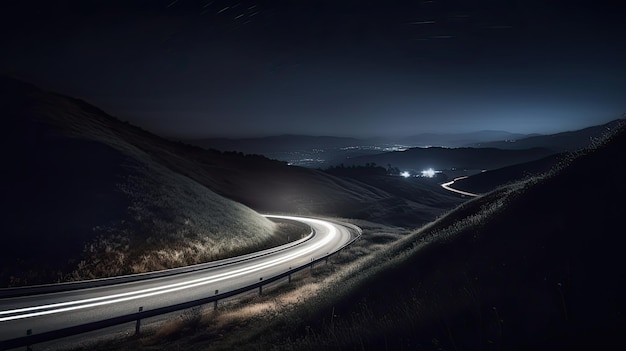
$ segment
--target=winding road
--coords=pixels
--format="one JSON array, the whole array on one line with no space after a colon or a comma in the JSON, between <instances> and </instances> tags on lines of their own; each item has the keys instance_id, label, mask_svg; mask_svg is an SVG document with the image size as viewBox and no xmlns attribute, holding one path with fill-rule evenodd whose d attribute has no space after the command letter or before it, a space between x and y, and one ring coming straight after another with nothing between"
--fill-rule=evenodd
<instances>
[{"instance_id":1,"label":"winding road","mask_svg":"<svg viewBox=\"0 0 626 351\"><path fill-rule=\"evenodd\" d=\"M451 187L456 181L468 178L467 176L461 176L463 177L458 177L451 181L446 183L441 184L442 187L447 190L459 194L471 197L477 197L481 195L477 194L460 190Z\"/></svg>"},{"instance_id":2,"label":"winding road","mask_svg":"<svg viewBox=\"0 0 626 351\"><path fill-rule=\"evenodd\" d=\"M45 286L39 289L0 289L0 347L11 345L10 340L25 336L27 330L32 330L33 335L70 327L83 325L136 313L140 307L145 311L156 310L200 300L249 287L258 286L260 282L282 276L294 269L304 267L337 251L353 242L361 233L361 229L351 224L315 218L266 215L270 218L298 221L311 227L312 231L309 236L296 242L251 254L205 264L167 271L105 280Z\"/></svg>"}]
</instances>

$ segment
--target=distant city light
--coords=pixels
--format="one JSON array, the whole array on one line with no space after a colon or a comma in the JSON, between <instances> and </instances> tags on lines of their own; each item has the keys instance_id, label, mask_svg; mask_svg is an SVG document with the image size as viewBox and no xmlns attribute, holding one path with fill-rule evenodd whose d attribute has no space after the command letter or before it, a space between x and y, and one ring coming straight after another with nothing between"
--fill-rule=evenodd
<instances>
[{"instance_id":1,"label":"distant city light","mask_svg":"<svg viewBox=\"0 0 626 351\"><path fill-rule=\"evenodd\" d=\"M434 176L436 172L431 168L427 170L425 170L421 172L423 177L427 177L430 178L434 177Z\"/></svg>"},{"instance_id":2,"label":"distant city light","mask_svg":"<svg viewBox=\"0 0 626 351\"><path fill-rule=\"evenodd\" d=\"M405 178L406 178L410 177L410 173L408 171L404 171L400 173L401 176Z\"/></svg>"}]
</instances>

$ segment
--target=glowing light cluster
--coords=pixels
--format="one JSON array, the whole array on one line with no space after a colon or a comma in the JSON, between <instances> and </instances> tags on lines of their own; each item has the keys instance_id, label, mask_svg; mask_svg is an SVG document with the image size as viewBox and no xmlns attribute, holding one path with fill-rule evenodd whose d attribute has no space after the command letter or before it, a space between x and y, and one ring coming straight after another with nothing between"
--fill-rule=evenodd
<instances>
[{"instance_id":1,"label":"glowing light cluster","mask_svg":"<svg viewBox=\"0 0 626 351\"><path fill-rule=\"evenodd\" d=\"M431 168L430 168L426 170L423 170L421 173L423 177L427 177L430 178L434 177L434 176L436 172Z\"/></svg>"},{"instance_id":2,"label":"glowing light cluster","mask_svg":"<svg viewBox=\"0 0 626 351\"><path fill-rule=\"evenodd\" d=\"M409 176L411 175L410 172L406 171L404 171L400 173L401 176L405 178L411 177Z\"/></svg>"}]
</instances>

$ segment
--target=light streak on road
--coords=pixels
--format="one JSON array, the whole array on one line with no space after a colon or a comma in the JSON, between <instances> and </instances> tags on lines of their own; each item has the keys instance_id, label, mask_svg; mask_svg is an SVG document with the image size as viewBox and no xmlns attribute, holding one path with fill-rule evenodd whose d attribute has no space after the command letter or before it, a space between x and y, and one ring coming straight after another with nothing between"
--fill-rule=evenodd
<instances>
[{"instance_id":1,"label":"light streak on road","mask_svg":"<svg viewBox=\"0 0 626 351\"><path fill-rule=\"evenodd\" d=\"M215 274L209 276L176 283L165 284L165 285L109 295L41 305L32 306L0 311L0 323L14 320L47 315L107 305L155 296L198 287L250 274L286 263L299 257L306 257L333 241L339 234L334 224L325 221L311 218L284 216L269 216L265 217L293 220L305 223L318 228L322 227L326 230L319 232L319 240L281 252L276 258L265 257L257 263L250 263L241 268L232 269L227 272Z\"/></svg>"},{"instance_id":2,"label":"light streak on road","mask_svg":"<svg viewBox=\"0 0 626 351\"><path fill-rule=\"evenodd\" d=\"M453 192L463 195L472 197L476 197L480 196L479 194L475 194L473 193L460 190L450 187L454 182L463 179L468 178L468 176L464 176L462 177L458 177L451 181L446 183L441 184L442 187L447 190Z\"/></svg>"}]
</instances>

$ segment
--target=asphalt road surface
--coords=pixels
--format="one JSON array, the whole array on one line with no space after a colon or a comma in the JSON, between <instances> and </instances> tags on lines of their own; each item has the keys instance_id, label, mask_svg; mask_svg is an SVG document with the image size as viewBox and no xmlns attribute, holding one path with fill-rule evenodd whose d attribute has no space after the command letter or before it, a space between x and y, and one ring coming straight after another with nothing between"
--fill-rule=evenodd
<instances>
[{"instance_id":1,"label":"asphalt road surface","mask_svg":"<svg viewBox=\"0 0 626 351\"><path fill-rule=\"evenodd\" d=\"M208 267L199 270L103 286L87 287L49 293L0 298L0 341L24 336L29 328L33 334L74 326L134 313L141 307L144 311L169 306L213 296L217 290L220 294L251 285L286 272L293 268L309 265L312 260L321 258L342 248L360 234L360 229L349 224L313 218L284 216L267 216L271 218L289 219L310 225L313 233L311 237L296 244L291 244L238 258L218 261Z\"/></svg>"},{"instance_id":2,"label":"asphalt road surface","mask_svg":"<svg viewBox=\"0 0 626 351\"><path fill-rule=\"evenodd\" d=\"M449 182L441 184L442 187L447 190L459 194L471 197L476 197L480 196L480 195L460 190L452 188L451 185L453 185L455 181L467 178L467 176L462 176L464 177L459 177Z\"/></svg>"}]
</instances>

